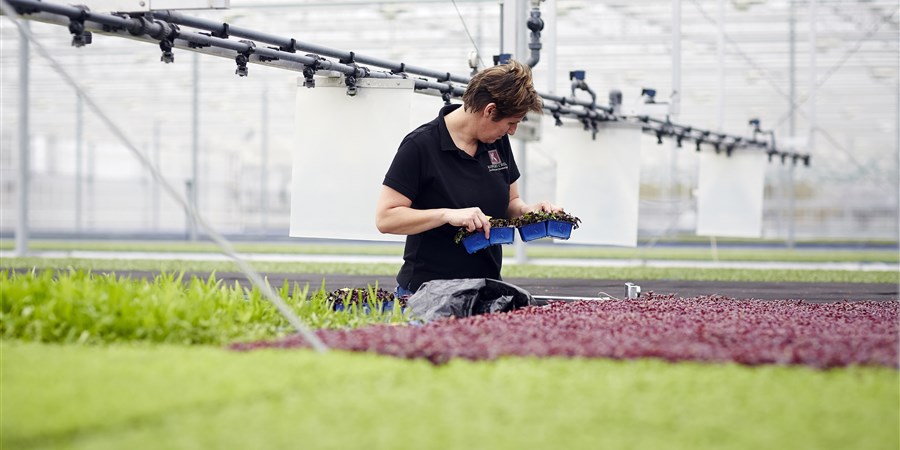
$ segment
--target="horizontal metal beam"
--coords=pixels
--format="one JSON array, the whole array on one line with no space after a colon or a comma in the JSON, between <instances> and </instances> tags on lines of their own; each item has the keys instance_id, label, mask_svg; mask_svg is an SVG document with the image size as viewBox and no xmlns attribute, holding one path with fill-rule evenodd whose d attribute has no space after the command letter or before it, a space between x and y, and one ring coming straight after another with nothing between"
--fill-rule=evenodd
<instances>
[{"instance_id":1,"label":"horizontal metal beam","mask_svg":"<svg viewBox=\"0 0 900 450\"><path fill-rule=\"evenodd\" d=\"M467 84L470 78L408 65L401 63L329 48L219 22L189 16L173 11L161 11L133 17L91 12L79 7L44 2L39 0L5 0L28 19L65 26L74 21L83 24L85 30L152 43L169 42L172 47L232 59L243 55L246 63L262 64L303 73L308 79L319 70L339 72L348 77L363 78L407 78L410 73L435 79L415 79L415 89L420 90L434 90L454 96L463 96L465 87L453 83ZM613 108L597 105L592 101L547 94L538 92L545 101L544 109L558 120L562 116L572 116L584 123L586 129L596 131L599 122L618 121L639 124L645 132L661 138L675 138L680 145L683 141L695 142L699 151L699 144L713 145L717 153L724 150L728 156L736 149L755 148L764 150L769 156L770 161L777 155L784 163L788 158L795 163L802 161L809 166L809 155L778 151L773 139L763 140L709 131L646 116L630 116L615 114ZM209 33L182 30L178 25L205 30ZM356 63L372 65L388 71L371 70ZM256 41L278 47L256 46ZM231 40L232 36L250 39L237 41ZM338 58L337 63L324 57ZM298 49L310 54L297 54Z\"/></svg>"},{"instance_id":2,"label":"horizontal metal beam","mask_svg":"<svg viewBox=\"0 0 900 450\"><path fill-rule=\"evenodd\" d=\"M231 2L231 9L280 8L304 8L362 6L380 5L401 4L409 4L411 0L333 0L335 1L303 2L267 3L259 3ZM459 3L496 3L498 0L455 0ZM446 3L446 0L415 0L415 3Z\"/></svg>"},{"instance_id":3,"label":"horizontal metal beam","mask_svg":"<svg viewBox=\"0 0 900 450\"><path fill-rule=\"evenodd\" d=\"M191 16L175 11L169 10L165 11L154 12L153 16L159 19L186 26L205 30L215 33L221 33L254 40L276 45L280 48L292 48L300 51L314 53L344 61L368 64L387 69L394 73L402 72L434 78L440 81L452 81L465 84L469 83L470 77L432 70L403 63L331 48L315 44L307 43L291 38L287 38L211 20Z\"/></svg>"}]
</instances>

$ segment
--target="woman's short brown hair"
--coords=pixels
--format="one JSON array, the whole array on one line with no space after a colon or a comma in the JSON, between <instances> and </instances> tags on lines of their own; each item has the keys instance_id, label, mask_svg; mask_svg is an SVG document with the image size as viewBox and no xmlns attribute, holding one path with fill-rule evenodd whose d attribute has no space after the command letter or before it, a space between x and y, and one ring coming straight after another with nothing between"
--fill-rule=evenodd
<instances>
[{"instance_id":1,"label":"woman's short brown hair","mask_svg":"<svg viewBox=\"0 0 900 450\"><path fill-rule=\"evenodd\" d=\"M533 85L531 70L528 66L515 60L511 60L507 63L486 68L472 77L462 98L465 110L471 112L477 112L482 110L490 103L495 103L497 107L492 117L495 122L510 117L522 117L529 111L542 112L543 103Z\"/></svg>"}]
</instances>

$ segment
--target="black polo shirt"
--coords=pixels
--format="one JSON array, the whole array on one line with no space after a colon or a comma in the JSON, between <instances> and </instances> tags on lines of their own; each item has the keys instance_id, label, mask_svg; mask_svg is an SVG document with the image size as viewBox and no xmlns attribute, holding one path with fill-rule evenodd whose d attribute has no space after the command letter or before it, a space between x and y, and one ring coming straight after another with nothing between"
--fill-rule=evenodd
<instances>
[{"instance_id":1,"label":"black polo shirt","mask_svg":"<svg viewBox=\"0 0 900 450\"><path fill-rule=\"evenodd\" d=\"M411 200L413 209L461 208L478 207L489 217L506 218L509 201L509 187L520 175L513 157L508 135L491 144L479 143L474 157L468 155L454 144L444 121L444 116L462 105L449 105L442 108L437 118L417 128L404 138L385 177L383 184L399 192ZM435 279L480 278L500 279L502 260L501 246L494 245L470 255L461 244L454 243L454 236L459 227L445 225L407 237L404 254L404 263L397 277L399 285L414 291L424 282Z\"/></svg>"}]
</instances>

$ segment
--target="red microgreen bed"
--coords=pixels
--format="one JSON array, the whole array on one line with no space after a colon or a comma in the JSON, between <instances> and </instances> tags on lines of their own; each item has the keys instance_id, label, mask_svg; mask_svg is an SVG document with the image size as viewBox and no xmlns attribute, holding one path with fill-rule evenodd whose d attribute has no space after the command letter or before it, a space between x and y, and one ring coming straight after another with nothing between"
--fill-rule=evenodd
<instances>
[{"instance_id":1,"label":"red microgreen bed","mask_svg":"<svg viewBox=\"0 0 900 450\"><path fill-rule=\"evenodd\" d=\"M659 358L672 361L734 362L747 365L774 364L805 365L820 368L854 365L898 366L898 302L861 301L820 304L786 300L778 301L738 300L716 296L685 298L649 293L637 300L554 302L542 307L529 307L512 312L438 321L421 326L373 326L352 330L321 330L317 333L330 348L374 352L406 358L423 358L437 364L456 358L478 360L509 356L613 358ZM281 340L233 344L232 348L237 350L304 347L305 343L298 335Z\"/></svg>"}]
</instances>

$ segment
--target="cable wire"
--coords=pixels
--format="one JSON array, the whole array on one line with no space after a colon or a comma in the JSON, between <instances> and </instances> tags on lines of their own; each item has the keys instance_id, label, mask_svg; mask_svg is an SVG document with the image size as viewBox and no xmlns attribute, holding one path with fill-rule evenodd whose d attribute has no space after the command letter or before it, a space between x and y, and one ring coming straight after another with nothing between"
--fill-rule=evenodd
<instances>
[{"instance_id":1,"label":"cable wire","mask_svg":"<svg viewBox=\"0 0 900 450\"><path fill-rule=\"evenodd\" d=\"M465 31L470 41L478 56L479 61L482 67L486 67L486 66L481 56L481 53L470 32L467 26L466 22L461 13L455 0L450 0L455 8L458 15Z\"/></svg>"},{"instance_id":2,"label":"cable wire","mask_svg":"<svg viewBox=\"0 0 900 450\"><path fill-rule=\"evenodd\" d=\"M109 118L85 90L48 52L27 27L22 26L20 14L5 0L0 0L0 9L12 22L56 72L72 87L85 103L126 147L134 154L145 168L150 171L155 179L174 200L189 213L192 219L196 221L219 247L222 252L233 260L241 270L307 342L315 351L324 352L329 349L311 330L307 328L274 291L269 284L238 255L227 240L212 228L186 200L182 198L147 157L127 136L119 126Z\"/></svg>"}]
</instances>

